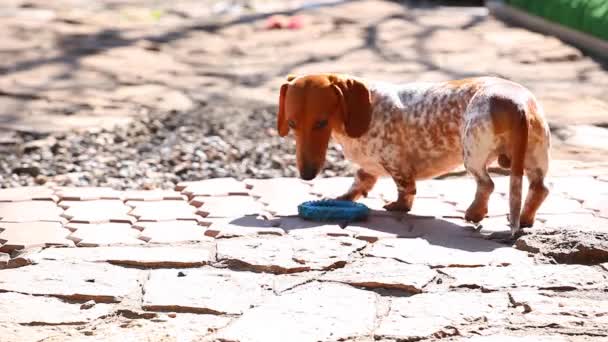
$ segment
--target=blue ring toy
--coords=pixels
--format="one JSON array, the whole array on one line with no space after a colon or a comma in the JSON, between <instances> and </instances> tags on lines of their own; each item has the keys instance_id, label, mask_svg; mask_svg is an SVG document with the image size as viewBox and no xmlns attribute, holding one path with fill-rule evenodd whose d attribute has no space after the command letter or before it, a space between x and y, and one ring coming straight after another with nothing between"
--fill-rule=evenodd
<instances>
[{"instance_id":1,"label":"blue ring toy","mask_svg":"<svg viewBox=\"0 0 608 342\"><path fill-rule=\"evenodd\" d=\"M305 202L298 206L298 212L300 217L308 220L319 221L354 221L366 219L369 213L369 208L363 204L349 201L337 200L318 200Z\"/></svg>"}]
</instances>

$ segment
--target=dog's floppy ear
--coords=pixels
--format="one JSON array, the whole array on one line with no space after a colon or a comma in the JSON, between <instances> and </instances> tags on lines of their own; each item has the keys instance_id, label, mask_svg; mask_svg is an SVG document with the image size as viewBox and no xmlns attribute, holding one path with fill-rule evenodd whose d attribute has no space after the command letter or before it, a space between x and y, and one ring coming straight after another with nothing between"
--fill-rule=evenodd
<instances>
[{"instance_id":1,"label":"dog's floppy ear","mask_svg":"<svg viewBox=\"0 0 608 342\"><path fill-rule=\"evenodd\" d=\"M285 83L281 86L280 91L279 105L279 109L277 117L277 129L280 136L282 137L286 136L289 132L289 128L286 116L285 110L285 106L288 84Z\"/></svg>"},{"instance_id":2,"label":"dog's floppy ear","mask_svg":"<svg viewBox=\"0 0 608 342\"><path fill-rule=\"evenodd\" d=\"M346 133L349 137L356 138L362 136L369 128L371 120L371 97L367 86L360 81L348 78L331 77L332 87L337 94L341 105L341 113Z\"/></svg>"}]
</instances>

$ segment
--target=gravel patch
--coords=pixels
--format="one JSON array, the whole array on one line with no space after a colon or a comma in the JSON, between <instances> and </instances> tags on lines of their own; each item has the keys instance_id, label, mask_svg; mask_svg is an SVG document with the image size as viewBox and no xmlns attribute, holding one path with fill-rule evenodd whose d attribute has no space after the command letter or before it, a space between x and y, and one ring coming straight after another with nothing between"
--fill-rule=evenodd
<instances>
[{"instance_id":1,"label":"gravel patch","mask_svg":"<svg viewBox=\"0 0 608 342\"><path fill-rule=\"evenodd\" d=\"M292 137L280 138L276 132L276 108L262 105L238 104L204 105L191 112L176 112L152 115L133 122L127 126L108 130L99 130L41 135L22 132L13 137L12 143L0 144L0 187L9 187L42 184L53 182L59 185L98 186L109 186L116 189L137 188L173 188L177 182L217 177L254 178L267 178L298 175L295 163L295 145ZM350 166L343 158L338 146L332 145L328 152L324 176L352 175Z\"/></svg>"}]
</instances>

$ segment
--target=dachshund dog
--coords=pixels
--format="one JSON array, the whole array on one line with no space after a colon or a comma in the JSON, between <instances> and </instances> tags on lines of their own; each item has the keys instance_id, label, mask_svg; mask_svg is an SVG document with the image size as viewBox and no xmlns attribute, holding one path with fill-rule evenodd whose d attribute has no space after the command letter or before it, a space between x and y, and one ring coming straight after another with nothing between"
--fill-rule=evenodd
<instances>
[{"instance_id":1,"label":"dachshund dog","mask_svg":"<svg viewBox=\"0 0 608 342\"><path fill-rule=\"evenodd\" d=\"M465 220L478 223L487 215L489 197L495 186L487 171L487 165L497 159L501 167L510 168L509 213L511 232L514 236L521 227L532 226L538 209L549 193L544 181L549 165L550 132L539 103L531 92L522 86L507 80L491 77L481 77L438 83L393 84L367 81L342 74L313 74L300 76L289 76L281 87L277 125L280 136L286 136L291 129L295 134L297 166L302 180L312 180L323 167L330 136L342 146L345 157L359 166L353 185L340 199L353 201L368 194L380 176L391 176L398 189L398 199L384 207L391 211L409 211L412 207L416 190L416 180L428 179L445 173L464 163L465 169L474 176L477 186L474 200L466 211ZM525 171L529 181L529 190L522 213L522 177Z\"/></svg>"}]
</instances>

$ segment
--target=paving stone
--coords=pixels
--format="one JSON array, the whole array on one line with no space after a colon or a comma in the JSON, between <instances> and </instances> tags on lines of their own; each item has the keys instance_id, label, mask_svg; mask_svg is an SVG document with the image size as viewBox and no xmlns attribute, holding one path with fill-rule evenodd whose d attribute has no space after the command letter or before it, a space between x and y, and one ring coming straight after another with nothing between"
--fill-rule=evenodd
<instances>
[{"instance_id":1,"label":"paving stone","mask_svg":"<svg viewBox=\"0 0 608 342\"><path fill-rule=\"evenodd\" d=\"M262 213L264 206L259 202L255 201L253 197L247 196L235 196L205 197L196 197L189 203L199 208L196 213L204 217L218 218L227 217L239 217L249 215L257 215Z\"/></svg>"},{"instance_id":2,"label":"paving stone","mask_svg":"<svg viewBox=\"0 0 608 342\"><path fill-rule=\"evenodd\" d=\"M549 292L523 291L509 291L511 302L524 314L509 316L510 323L516 326L545 328L550 326L552 331L556 332L562 329L577 330L585 334L607 335L605 328L608 324L608 299L601 296L594 296L586 298L575 293L571 295L557 294Z\"/></svg>"},{"instance_id":3,"label":"paving stone","mask_svg":"<svg viewBox=\"0 0 608 342\"><path fill-rule=\"evenodd\" d=\"M249 179L243 180L247 187L251 187L250 194L256 197L263 198L268 201L278 199L278 200L297 195L305 195L310 194L311 186L298 178L278 177L279 178L265 179ZM287 188L289 196L285 195Z\"/></svg>"},{"instance_id":4,"label":"paving stone","mask_svg":"<svg viewBox=\"0 0 608 342\"><path fill-rule=\"evenodd\" d=\"M61 223L55 222L36 222L16 223L0 222L0 229L4 229L0 234L0 252L10 252L14 250L25 249L33 247L57 245L64 246L73 246L75 243L67 238L71 231L63 228Z\"/></svg>"},{"instance_id":5,"label":"paving stone","mask_svg":"<svg viewBox=\"0 0 608 342\"><path fill-rule=\"evenodd\" d=\"M162 201L156 202L132 201L127 202L127 205L134 207L129 213L129 215L136 217L138 221L161 221L188 220L199 221L202 217L196 214L196 208L184 201L174 200L166 200Z\"/></svg>"},{"instance_id":6,"label":"paving stone","mask_svg":"<svg viewBox=\"0 0 608 342\"><path fill-rule=\"evenodd\" d=\"M434 336L447 336L458 335L458 331L464 331L467 325L475 324L479 330L500 325L508 310L509 302L507 294L503 293L491 293L487 294L452 292L450 293L424 293L409 297L392 298L390 306L390 310L387 316L381 319L379 326L375 331L375 339L416 340L430 338Z\"/></svg>"},{"instance_id":7,"label":"paving stone","mask_svg":"<svg viewBox=\"0 0 608 342\"><path fill-rule=\"evenodd\" d=\"M445 268L440 271L455 279L451 286L453 287L480 288L488 291L512 288L524 289L531 288L554 290L573 290L606 289L608 275L591 266L571 265L550 265L544 264L540 265L497 267L463 268Z\"/></svg>"},{"instance_id":8,"label":"paving stone","mask_svg":"<svg viewBox=\"0 0 608 342\"><path fill-rule=\"evenodd\" d=\"M2 269L6 267L7 266L10 259L10 255L9 254L0 252L0 269Z\"/></svg>"},{"instance_id":9,"label":"paving stone","mask_svg":"<svg viewBox=\"0 0 608 342\"><path fill-rule=\"evenodd\" d=\"M488 205L488 212L485 217L490 217L507 215L509 211L509 202L508 197L501 195L497 193L493 193L490 198ZM472 202L472 198L468 199L462 198L456 205L457 210L461 213L460 216L464 214Z\"/></svg>"},{"instance_id":10,"label":"paving stone","mask_svg":"<svg viewBox=\"0 0 608 342\"><path fill-rule=\"evenodd\" d=\"M529 234L523 236L518 239L515 244L516 248L525 251L533 253L538 253L544 256L552 259L559 263L593 265L608 261L608 231L599 232L595 231L581 231L574 229L550 229L534 230Z\"/></svg>"},{"instance_id":11,"label":"paving stone","mask_svg":"<svg viewBox=\"0 0 608 342\"><path fill-rule=\"evenodd\" d=\"M284 341L314 341L345 340L359 336L369 336L373 331L376 318L375 306L377 301L376 295L372 292L360 290L345 285L328 283L320 284L314 283L299 287L283 295L271 298L254 308L248 311L214 336L215 340L263 342ZM273 327L269 329L259 329L268 322L273 322Z\"/></svg>"},{"instance_id":12,"label":"paving stone","mask_svg":"<svg viewBox=\"0 0 608 342\"><path fill-rule=\"evenodd\" d=\"M199 181L179 183L176 188L177 191L180 191L191 198L197 196L216 196L239 195L248 195L249 191L244 183L232 178L216 178Z\"/></svg>"},{"instance_id":13,"label":"paving stone","mask_svg":"<svg viewBox=\"0 0 608 342\"><path fill-rule=\"evenodd\" d=\"M196 246L144 247L107 247L85 248L48 248L35 253L30 253L25 257L37 263L49 260L77 262L106 262L117 265L155 268L160 267L170 268L171 267L196 267L205 265L211 263L214 259L214 249L212 244L197 244Z\"/></svg>"},{"instance_id":14,"label":"paving stone","mask_svg":"<svg viewBox=\"0 0 608 342\"><path fill-rule=\"evenodd\" d=\"M56 194L61 201L76 201L99 200L120 200L122 196L122 192L106 187L62 187L56 190Z\"/></svg>"},{"instance_id":15,"label":"paving stone","mask_svg":"<svg viewBox=\"0 0 608 342\"><path fill-rule=\"evenodd\" d=\"M27 295L16 293L0 293L0 322L7 322L23 324L48 324L52 325L67 324L83 324L100 317L110 314L112 310L112 306L108 304L95 304L92 308L85 310L81 310L81 304L68 304L56 298Z\"/></svg>"},{"instance_id":16,"label":"paving stone","mask_svg":"<svg viewBox=\"0 0 608 342\"><path fill-rule=\"evenodd\" d=\"M584 177L570 176L568 177L562 177L550 178L547 182L551 192L551 196L557 193L566 195L571 198L578 200L586 200L592 197L608 197L608 183L603 182L592 177Z\"/></svg>"},{"instance_id":17,"label":"paving stone","mask_svg":"<svg viewBox=\"0 0 608 342\"><path fill-rule=\"evenodd\" d=\"M608 217L608 195L593 194L589 194L584 200L583 205L584 208L592 210L598 214L603 217Z\"/></svg>"},{"instance_id":18,"label":"paving stone","mask_svg":"<svg viewBox=\"0 0 608 342\"><path fill-rule=\"evenodd\" d=\"M55 262L47 261L39 264L10 269L0 270L0 292L15 292L27 294L50 296L85 302L89 300L93 300L99 303L110 303L119 302L126 296L139 290L138 280L141 271L111 265L95 263L83 263Z\"/></svg>"},{"instance_id":19,"label":"paving stone","mask_svg":"<svg viewBox=\"0 0 608 342\"><path fill-rule=\"evenodd\" d=\"M208 227L199 225L196 221L176 221L148 222L139 222L134 225L133 228L141 230L139 238L147 242L154 243L167 243L193 241L209 241L213 239L205 234Z\"/></svg>"},{"instance_id":20,"label":"paving stone","mask_svg":"<svg viewBox=\"0 0 608 342\"><path fill-rule=\"evenodd\" d=\"M287 291L291 290L299 286L318 280L325 271L309 271L307 272L280 274L275 275L272 277L273 283L273 289L275 294L280 294Z\"/></svg>"},{"instance_id":21,"label":"paving stone","mask_svg":"<svg viewBox=\"0 0 608 342\"><path fill-rule=\"evenodd\" d=\"M423 287L433 280L437 274L429 266L408 264L391 259L370 258L357 259L343 267L326 273L319 278L319 280L340 282L356 286L371 288L397 289L412 293L419 293L423 291Z\"/></svg>"},{"instance_id":22,"label":"paving stone","mask_svg":"<svg viewBox=\"0 0 608 342\"><path fill-rule=\"evenodd\" d=\"M233 266L250 270L275 273L290 273L314 270L325 270L343 266L347 261L352 253L363 248L367 244L363 241L347 237L327 237L322 239L312 236L304 237L288 237L262 238L255 239L251 238L238 238L217 240L217 259Z\"/></svg>"},{"instance_id":23,"label":"paving stone","mask_svg":"<svg viewBox=\"0 0 608 342\"><path fill-rule=\"evenodd\" d=\"M60 216L64 211L52 201L21 201L19 202L10 202L6 203L0 202L0 221L7 222L22 222L45 221L65 222L65 219Z\"/></svg>"},{"instance_id":24,"label":"paving stone","mask_svg":"<svg viewBox=\"0 0 608 342\"><path fill-rule=\"evenodd\" d=\"M395 259L412 264L424 264L434 267L475 267L487 265L528 265L534 261L523 252L488 240L471 238L464 238L437 242L433 240L429 241L423 238L415 238L411 239L382 239L363 252L370 256Z\"/></svg>"},{"instance_id":25,"label":"paving stone","mask_svg":"<svg viewBox=\"0 0 608 342\"><path fill-rule=\"evenodd\" d=\"M544 335L539 335L529 334L525 336L510 335L500 334L494 334L486 336L474 336L462 340L473 342L488 342L501 341L524 342L567 342L571 341L566 337L564 336L554 335L550 336Z\"/></svg>"},{"instance_id":26,"label":"paving stone","mask_svg":"<svg viewBox=\"0 0 608 342\"><path fill-rule=\"evenodd\" d=\"M41 186L33 186L29 187L21 187L4 189L0 189L0 202L11 202L24 201L41 200L56 201L57 197L54 195L54 191L50 188Z\"/></svg>"},{"instance_id":27,"label":"paving stone","mask_svg":"<svg viewBox=\"0 0 608 342\"><path fill-rule=\"evenodd\" d=\"M325 223L304 220L298 217L282 217L279 219L280 223L279 227L286 231L289 235L296 236L353 236L355 233L342 228L337 224Z\"/></svg>"},{"instance_id":28,"label":"paving stone","mask_svg":"<svg viewBox=\"0 0 608 342\"><path fill-rule=\"evenodd\" d=\"M153 190L132 190L124 191L122 195L122 199L126 201L151 201L174 200L186 200L186 196L176 191L170 190L165 190L155 189Z\"/></svg>"},{"instance_id":29,"label":"paving stone","mask_svg":"<svg viewBox=\"0 0 608 342\"><path fill-rule=\"evenodd\" d=\"M411 211L407 214L419 216L438 217L463 217L463 214L457 210L456 206L445 201L439 199L431 198L415 198Z\"/></svg>"},{"instance_id":30,"label":"paving stone","mask_svg":"<svg viewBox=\"0 0 608 342\"><path fill-rule=\"evenodd\" d=\"M302 202L310 201L319 200L320 198L312 194L308 194L301 193L293 195L287 196L283 198L269 198L261 197L258 201L266 205L265 210L276 216L294 216L298 215L298 207Z\"/></svg>"},{"instance_id":31,"label":"paving stone","mask_svg":"<svg viewBox=\"0 0 608 342\"><path fill-rule=\"evenodd\" d=\"M335 198L342 195L347 192L353 183L354 179L353 177L331 177L329 178L315 178L312 182L311 180L312 187L310 191L313 194L318 195L324 198Z\"/></svg>"},{"instance_id":32,"label":"paving stone","mask_svg":"<svg viewBox=\"0 0 608 342\"><path fill-rule=\"evenodd\" d=\"M238 272L205 267L197 269L169 270L153 270L144 286L143 309L151 311L165 311L239 315L249 309L252 305L256 305L266 297L272 295L270 277L264 274L247 272Z\"/></svg>"},{"instance_id":33,"label":"paving stone","mask_svg":"<svg viewBox=\"0 0 608 342\"><path fill-rule=\"evenodd\" d=\"M119 200L91 200L89 201L80 201L82 202L71 201L61 202L60 205L66 209L62 215L62 216L75 223L101 223L114 222L131 223L135 221L134 217L127 214L132 209Z\"/></svg>"},{"instance_id":34,"label":"paving stone","mask_svg":"<svg viewBox=\"0 0 608 342\"><path fill-rule=\"evenodd\" d=\"M602 232L600 231L608 232L608 218L597 217L591 213L578 214L575 213L571 214L560 214L538 215L537 218L537 222L543 222L542 227L549 229L564 229L582 231L595 231ZM536 222L534 228L536 228Z\"/></svg>"},{"instance_id":35,"label":"paving stone","mask_svg":"<svg viewBox=\"0 0 608 342\"><path fill-rule=\"evenodd\" d=\"M581 203L577 201L572 199L568 199L560 196L548 196L539 209L537 214L541 215L546 214L558 214L571 213L569 214L578 213L585 213L590 211L582 207Z\"/></svg>"},{"instance_id":36,"label":"paving stone","mask_svg":"<svg viewBox=\"0 0 608 342\"><path fill-rule=\"evenodd\" d=\"M392 215L386 216L385 217L372 215L368 219L367 221L351 222L345 228L346 231L353 233L356 238L362 240L373 243L383 238L412 237L420 236L420 232L414 232L411 227Z\"/></svg>"},{"instance_id":37,"label":"paving stone","mask_svg":"<svg viewBox=\"0 0 608 342\"><path fill-rule=\"evenodd\" d=\"M130 224L122 223L109 223L89 224L69 223L66 227L73 231L68 238L74 241L78 247L92 247L108 245L136 245L145 244L145 241L138 238L140 234L138 230L132 228Z\"/></svg>"},{"instance_id":38,"label":"paving stone","mask_svg":"<svg viewBox=\"0 0 608 342\"><path fill-rule=\"evenodd\" d=\"M285 231L279 227L280 221L276 220L267 220L253 216L246 216L238 218L204 218L204 224L211 224L206 228L205 235L216 238L227 238L247 236L266 235L281 235L285 234Z\"/></svg>"}]
</instances>

